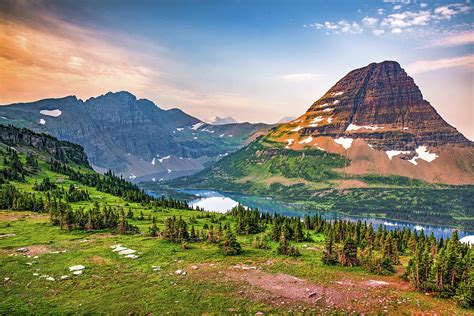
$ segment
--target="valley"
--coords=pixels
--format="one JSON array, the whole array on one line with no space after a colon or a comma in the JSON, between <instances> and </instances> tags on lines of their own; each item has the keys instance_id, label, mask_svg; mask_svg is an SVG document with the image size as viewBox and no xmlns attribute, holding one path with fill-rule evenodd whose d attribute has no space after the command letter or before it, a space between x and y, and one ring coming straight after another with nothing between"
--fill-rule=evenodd
<instances>
[{"instance_id":1,"label":"valley","mask_svg":"<svg viewBox=\"0 0 474 316\"><path fill-rule=\"evenodd\" d=\"M332 1L153 0L0 0L0 316L73 315L151 316L160 315L349 315L474 316L474 4L469 0L410 0Z\"/></svg>"},{"instance_id":2,"label":"valley","mask_svg":"<svg viewBox=\"0 0 474 316\"><path fill-rule=\"evenodd\" d=\"M34 314L141 314L174 312L180 314L234 313L238 314L287 313L393 314L418 313L464 314L472 312L474 301L471 242L474 231L472 143L442 120L434 130L412 123L407 124L416 130L407 132L405 125L413 117L381 116L384 123L359 121L357 112L363 107L361 91L370 96L368 104L374 100L367 83L380 66L387 77L393 71L406 79L393 81L392 91L408 80L394 61L363 67L350 82L357 84L359 73L369 69L365 83L353 100L342 100L340 109L332 108L330 118L319 112L319 104L345 94L337 92L340 82L302 117L276 126L242 123L215 125L206 124L178 110L161 110L146 100L139 100L125 92L107 94L84 102L71 97L59 101L72 103L64 107L55 99L1 107L7 117L0 126L0 270L2 278L0 313L13 315ZM74 118L98 114L94 124ZM429 104L419 100L416 85L413 98L430 112ZM432 113L421 119L443 120ZM414 105L397 104L395 110ZM70 137L86 147L69 142ZM154 134L160 141L148 140Z\"/></svg>"}]
</instances>

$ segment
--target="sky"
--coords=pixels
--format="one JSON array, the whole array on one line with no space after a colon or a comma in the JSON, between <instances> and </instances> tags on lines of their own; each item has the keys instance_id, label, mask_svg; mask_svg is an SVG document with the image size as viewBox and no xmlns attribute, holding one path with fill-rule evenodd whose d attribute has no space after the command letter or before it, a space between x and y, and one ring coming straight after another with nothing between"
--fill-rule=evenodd
<instances>
[{"instance_id":1,"label":"sky","mask_svg":"<svg viewBox=\"0 0 474 316\"><path fill-rule=\"evenodd\" d=\"M369 1L235 0L209 1L205 0L127 1L115 0L87 1L0 0L0 104L32 101L45 98L73 95L83 99L104 94L109 91L128 91L140 98L148 98L164 109L177 107L201 119L217 116L231 116L240 121L273 123L285 116L300 116L333 85L350 70L385 60L396 60L415 80L425 97L447 121L469 138L474 141L474 10L471 1L373 0Z\"/></svg>"}]
</instances>

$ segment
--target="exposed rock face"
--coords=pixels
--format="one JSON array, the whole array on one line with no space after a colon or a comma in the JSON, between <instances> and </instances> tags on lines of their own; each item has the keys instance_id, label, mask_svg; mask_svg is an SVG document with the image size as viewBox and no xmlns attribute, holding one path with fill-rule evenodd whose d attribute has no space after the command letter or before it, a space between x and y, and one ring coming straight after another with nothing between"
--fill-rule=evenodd
<instances>
[{"instance_id":1,"label":"exposed rock face","mask_svg":"<svg viewBox=\"0 0 474 316\"><path fill-rule=\"evenodd\" d=\"M419 146L438 147L449 144L454 144L461 147L472 146L472 142L467 139L453 127L449 125L423 97L421 92L414 82L400 66L397 62L387 61L380 63L372 63L365 67L352 71L339 81L320 99L314 103L302 117L286 126L286 130L295 130L299 126L298 132L300 136L313 135L339 137L361 138L367 141L374 149L383 150L413 150Z\"/></svg>"},{"instance_id":2,"label":"exposed rock face","mask_svg":"<svg viewBox=\"0 0 474 316\"><path fill-rule=\"evenodd\" d=\"M57 139L48 135L35 133L27 129L17 128L12 126L0 125L0 143L22 151L28 151L33 148L41 152L46 152L54 158L65 163L73 163L89 167L88 160L83 148L81 146L65 141L60 141Z\"/></svg>"}]
</instances>

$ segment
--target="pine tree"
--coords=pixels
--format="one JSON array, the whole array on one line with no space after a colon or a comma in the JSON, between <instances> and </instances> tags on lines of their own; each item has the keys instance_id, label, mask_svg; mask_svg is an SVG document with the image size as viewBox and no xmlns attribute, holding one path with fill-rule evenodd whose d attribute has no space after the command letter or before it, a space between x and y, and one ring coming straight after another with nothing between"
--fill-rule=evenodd
<instances>
[{"instance_id":1,"label":"pine tree","mask_svg":"<svg viewBox=\"0 0 474 316\"><path fill-rule=\"evenodd\" d=\"M322 260L324 264L329 265L335 265L338 263L337 254L336 255L333 249L333 241L332 237L327 237L326 240L325 250L323 254Z\"/></svg>"},{"instance_id":2,"label":"pine tree","mask_svg":"<svg viewBox=\"0 0 474 316\"><path fill-rule=\"evenodd\" d=\"M359 263L357 256L357 247L354 241L349 237L347 238L346 238L343 244L343 248L341 253L339 262L340 261L341 265L346 266L357 266Z\"/></svg>"},{"instance_id":3,"label":"pine tree","mask_svg":"<svg viewBox=\"0 0 474 316\"><path fill-rule=\"evenodd\" d=\"M225 230L223 238L221 248L224 254L227 255L237 255L241 253L242 253L242 249L235 236L232 232L231 230Z\"/></svg>"},{"instance_id":4,"label":"pine tree","mask_svg":"<svg viewBox=\"0 0 474 316\"><path fill-rule=\"evenodd\" d=\"M159 229L155 221L155 223L151 224L153 225L149 227L149 234L151 237L155 237L159 236Z\"/></svg>"}]
</instances>

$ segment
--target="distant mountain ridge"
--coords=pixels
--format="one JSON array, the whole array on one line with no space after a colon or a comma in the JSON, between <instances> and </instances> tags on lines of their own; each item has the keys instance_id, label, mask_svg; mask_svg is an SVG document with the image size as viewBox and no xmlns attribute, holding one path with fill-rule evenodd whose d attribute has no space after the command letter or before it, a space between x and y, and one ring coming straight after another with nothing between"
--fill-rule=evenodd
<instances>
[{"instance_id":1,"label":"distant mountain ridge","mask_svg":"<svg viewBox=\"0 0 474 316\"><path fill-rule=\"evenodd\" d=\"M218 126L207 124L177 109L163 110L149 100L137 98L129 92L124 91L115 93L109 93L83 101L71 96L55 99L45 99L34 102L13 104L0 107L0 123L28 128L38 132L45 132L58 138L79 144L84 147L90 162L96 170L105 171L109 169L133 181L167 179L186 174L191 174L204 168L205 165L238 149L256 133L263 130L268 130L271 126L263 124L233 124Z\"/></svg>"}]
</instances>

